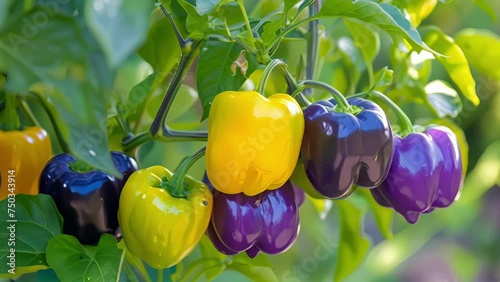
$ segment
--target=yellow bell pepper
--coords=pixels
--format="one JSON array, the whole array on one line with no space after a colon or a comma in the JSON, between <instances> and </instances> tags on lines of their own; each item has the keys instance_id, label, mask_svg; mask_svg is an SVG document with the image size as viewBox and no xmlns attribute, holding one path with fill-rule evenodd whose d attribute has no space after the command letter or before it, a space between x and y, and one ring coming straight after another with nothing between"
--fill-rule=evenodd
<instances>
[{"instance_id":1,"label":"yellow bell pepper","mask_svg":"<svg viewBox=\"0 0 500 282\"><path fill-rule=\"evenodd\" d=\"M4 199L11 193L17 194L21 193L28 194L38 194L39 178L45 164L52 156L52 148L50 138L46 131L39 127L28 127L21 131L17 130L7 131L0 131L0 150L1 154L0 169L0 200Z\"/></svg>"},{"instance_id":2,"label":"yellow bell pepper","mask_svg":"<svg viewBox=\"0 0 500 282\"><path fill-rule=\"evenodd\" d=\"M209 116L209 122L208 141L206 149L206 169L208 177L215 188L221 192L231 194L243 193L250 196L258 194L266 190L273 190L282 186L292 173L298 158L304 130L304 119L302 111L298 104L291 96L284 94L275 94L267 98L254 91L229 91L218 94L213 100Z\"/></svg>"}]
</instances>

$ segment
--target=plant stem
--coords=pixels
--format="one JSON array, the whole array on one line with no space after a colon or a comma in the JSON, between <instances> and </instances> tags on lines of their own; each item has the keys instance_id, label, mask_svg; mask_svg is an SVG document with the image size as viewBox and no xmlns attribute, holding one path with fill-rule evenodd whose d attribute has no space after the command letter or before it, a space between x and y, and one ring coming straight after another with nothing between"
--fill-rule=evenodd
<instances>
[{"instance_id":1,"label":"plant stem","mask_svg":"<svg viewBox=\"0 0 500 282\"><path fill-rule=\"evenodd\" d=\"M179 30L175 22L170 14L163 5L161 1L156 0L160 8L167 18L171 25L173 29L179 44L181 50L188 44L189 40L184 39Z\"/></svg>"},{"instance_id":2,"label":"plant stem","mask_svg":"<svg viewBox=\"0 0 500 282\"><path fill-rule=\"evenodd\" d=\"M319 38L318 33L318 26L319 20L315 19L309 23L309 35L310 37L307 43L307 55L306 78L308 80L314 80L315 70L318 59L318 42ZM321 6L320 0L316 0L309 8L309 15L311 16L316 15L319 10L320 4ZM304 94L312 94L312 91L308 91Z\"/></svg>"},{"instance_id":3,"label":"plant stem","mask_svg":"<svg viewBox=\"0 0 500 282\"><path fill-rule=\"evenodd\" d=\"M401 127L401 134L403 137L411 133L415 132L411 121L401 108L389 98L385 95L377 91L373 91L369 93L372 95L378 98L391 108L391 109L396 115L398 119L400 127Z\"/></svg>"},{"instance_id":4,"label":"plant stem","mask_svg":"<svg viewBox=\"0 0 500 282\"><path fill-rule=\"evenodd\" d=\"M274 43L275 44L281 40L287 34L302 24L306 23L310 21L314 20L314 18L306 18L296 23L289 26L283 30L280 34L273 38L269 44L266 49L266 52L270 52L274 47Z\"/></svg>"},{"instance_id":5,"label":"plant stem","mask_svg":"<svg viewBox=\"0 0 500 282\"><path fill-rule=\"evenodd\" d=\"M163 282L163 269L159 269L158 272L158 282Z\"/></svg>"},{"instance_id":6,"label":"plant stem","mask_svg":"<svg viewBox=\"0 0 500 282\"><path fill-rule=\"evenodd\" d=\"M23 112L25 116L33 126L41 127L40 123L38 121L33 113L25 101L21 101L21 105Z\"/></svg>"},{"instance_id":7,"label":"plant stem","mask_svg":"<svg viewBox=\"0 0 500 282\"><path fill-rule=\"evenodd\" d=\"M336 89L333 87L325 83L320 81L308 80L304 80L299 83L299 86L304 87L321 89L331 94L338 104L340 109L345 109L345 110L349 111L351 107L344 96Z\"/></svg>"},{"instance_id":8,"label":"plant stem","mask_svg":"<svg viewBox=\"0 0 500 282\"><path fill-rule=\"evenodd\" d=\"M248 38L250 42L254 42L255 40L251 26L249 21L248 16L245 9L243 0L237 0L238 4L239 7L244 19L248 34Z\"/></svg>"},{"instance_id":9,"label":"plant stem","mask_svg":"<svg viewBox=\"0 0 500 282\"><path fill-rule=\"evenodd\" d=\"M263 95L264 93L266 84L269 76L274 68L280 65L282 65L286 66L285 62L279 59L273 59L266 67L264 70L262 75L256 88L256 92L257 92Z\"/></svg>"},{"instance_id":10,"label":"plant stem","mask_svg":"<svg viewBox=\"0 0 500 282\"><path fill-rule=\"evenodd\" d=\"M171 193L172 196L177 197L184 197L187 193L183 184L184 183L184 179L187 173L193 164L200 158L205 155L206 147L204 147L191 156L183 160L168 183L167 184L167 188Z\"/></svg>"},{"instance_id":11,"label":"plant stem","mask_svg":"<svg viewBox=\"0 0 500 282\"><path fill-rule=\"evenodd\" d=\"M30 98L36 101L45 111L46 112L53 127L60 146L63 151L63 152L68 153L70 152L69 147L65 140L63 136L63 134L56 121L56 119L54 115L50 109L50 107L46 101L35 93L33 92L27 92L29 93L25 97Z\"/></svg>"},{"instance_id":12,"label":"plant stem","mask_svg":"<svg viewBox=\"0 0 500 282\"><path fill-rule=\"evenodd\" d=\"M121 274L124 261L126 249L123 249L122 254L120 260L119 267L118 269L116 282L119 282Z\"/></svg>"},{"instance_id":13,"label":"plant stem","mask_svg":"<svg viewBox=\"0 0 500 282\"><path fill-rule=\"evenodd\" d=\"M5 122L5 131L11 131L18 130L20 127L20 121L17 112L16 107L17 109L17 94L15 94L11 92L6 92L5 111L5 115L6 119Z\"/></svg>"},{"instance_id":14,"label":"plant stem","mask_svg":"<svg viewBox=\"0 0 500 282\"><path fill-rule=\"evenodd\" d=\"M157 136L160 128L164 129L162 133L168 132L168 128L166 128L166 120L167 114L176 95L183 79L195 57L197 56L198 52L201 42L195 42L192 47L182 53L179 64L170 83L166 93L155 118L150 128L150 132L153 137Z\"/></svg>"}]
</instances>

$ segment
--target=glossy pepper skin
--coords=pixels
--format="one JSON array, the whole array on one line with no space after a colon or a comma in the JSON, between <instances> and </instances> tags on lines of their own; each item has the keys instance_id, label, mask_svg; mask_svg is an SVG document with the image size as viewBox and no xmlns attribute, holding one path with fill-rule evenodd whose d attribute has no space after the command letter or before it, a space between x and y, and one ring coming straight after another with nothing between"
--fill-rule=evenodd
<instances>
[{"instance_id":1,"label":"glossy pepper skin","mask_svg":"<svg viewBox=\"0 0 500 282\"><path fill-rule=\"evenodd\" d=\"M214 208L207 231L208 236L216 248L222 253L229 255L237 254L245 251L249 257L253 258L261 251L268 254L277 254L285 251L292 246L296 239L300 228L299 215L299 207L304 200L304 192L298 188L292 186L291 182L287 181L283 186L278 189L266 191L255 196L247 196L242 193L236 194L225 194L214 190Z\"/></svg>"},{"instance_id":2,"label":"glossy pepper skin","mask_svg":"<svg viewBox=\"0 0 500 282\"><path fill-rule=\"evenodd\" d=\"M210 112L208 141L206 149L206 171L211 182L218 191L228 194L244 193L249 196L256 195L266 190L272 190L281 187L293 172L299 154L304 128L304 120L301 108L293 98L285 94L276 94L267 98L254 91L243 91L237 92L229 91L218 94L213 101Z\"/></svg>"},{"instance_id":3,"label":"glossy pepper skin","mask_svg":"<svg viewBox=\"0 0 500 282\"><path fill-rule=\"evenodd\" d=\"M154 268L161 269L175 265L191 252L204 235L211 215L213 204L212 193L203 182L199 182L188 176L184 178L186 189L190 192L186 198L175 198L165 189L160 187L163 177L172 178L172 173L164 167L158 166L153 166L146 169L142 169L134 172L125 185L120 198L120 206L118 216L123 237L128 250L133 254L141 258Z\"/></svg>"},{"instance_id":4,"label":"glossy pepper skin","mask_svg":"<svg viewBox=\"0 0 500 282\"><path fill-rule=\"evenodd\" d=\"M19 131L0 131L0 152L1 156L0 167L0 200L5 199L9 193L9 176L14 179L15 188L14 193L35 194L39 193L38 183L39 177L45 164L52 156L52 150L50 138L46 131L39 127L29 127Z\"/></svg>"},{"instance_id":5,"label":"glossy pepper skin","mask_svg":"<svg viewBox=\"0 0 500 282\"><path fill-rule=\"evenodd\" d=\"M301 152L301 156L307 176L311 183L318 193L327 198L335 199L345 197L353 192L353 184L363 187L372 188L381 184L389 171L393 153L393 134L388 120L382 109L373 102L359 98L346 99L350 105L358 107L362 110L355 115L348 113L335 111L336 105L335 100L315 102L304 110L305 122L305 129Z\"/></svg>"},{"instance_id":6,"label":"glossy pepper skin","mask_svg":"<svg viewBox=\"0 0 500 282\"><path fill-rule=\"evenodd\" d=\"M385 181L378 187L371 190L374 199L381 205L394 208L400 214L410 223L416 223L421 213L430 212L436 208L441 208L449 206L459 197L463 181L462 160L457 138L451 130L443 126L429 128L422 133L412 133L403 138L396 135L394 139L395 155L389 173Z\"/></svg>"},{"instance_id":7,"label":"glossy pepper skin","mask_svg":"<svg viewBox=\"0 0 500 282\"><path fill-rule=\"evenodd\" d=\"M74 171L71 167L72 163L78 160L70 154L61 154L54 157L47 163L40 177L40 193L51 195L64 220L63 233L75 236L83 244L97 244L101 235L105 233L115 234L118 227L118 221L117 217L119 197L123 187L128 178L138 168L135 160L120 152L111 152L111 156L116 168L124 176L121 180L98 170L83 172Z\"/></svg>"}]
</instances>

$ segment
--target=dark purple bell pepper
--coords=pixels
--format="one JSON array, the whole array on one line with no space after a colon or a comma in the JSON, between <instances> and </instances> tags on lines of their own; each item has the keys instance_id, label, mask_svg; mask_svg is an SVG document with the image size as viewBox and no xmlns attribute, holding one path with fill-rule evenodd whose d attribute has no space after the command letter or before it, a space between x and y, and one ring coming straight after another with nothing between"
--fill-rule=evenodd
<instances>
[{"instance_id":1,"label":"dark purple bell pepper","mask_svg":"<svg viewBox=\"0 0 500 282\"><path fill-rule=\"evenodd\" d=\"M63 233L75 236L83 244L97 244L101 235L105 233L115 234L118 226L117 216L120 193L127 179L138 168L135 160L120 152L111 152L111 156L116 168L124 176L121 180L98 170L93 170L86 172L73 171L71 165L78 160L70 154L61 154L54 157L46 164L40 178L40 193L51 195L64 220Z\"/></svg>"},{"instance_id":2,"label":"dark purple bell pepper","mask_svg":"<svg viewBox=\"0 0 500 282\"><path fill-rule=\"evenodd\" d=\"M393 161L388 175L384 182L377 188L371 190L373 197L380 205L393 208L399 213L410 223L416 223L421 213L430 212L436 208L441 208L449 206L459 196L463 181L462 162L460 150L456 136L451 130L443 126L428 128L424 133L412 133L403 138L398 136L394 136L394 145L395 151Z\"/></svg>"},{"instance_id":3,"label":"dark purple bell pepper","mask_svg":"<svg viewBox=\"0 0 500 282\"><path fill-rule=\"evenodd\" d=\"M304 192L287 181L283 186L275 190L269 190L254 196L247 196L242 193L229 195L213 189L213 196L214 202L211 220L207 229L207 234L216 248L221 252L228 255L234 255L245 251L249 257L253 258L261 251L268 254L277 254L285 251L292 246L298 235L300 225L299 218L299 207L304 200ZM205 178L205 181L210 188L210 184Z\"/></svg>"},{"instance_id":4,"label":"dark purple bell pepper","mask_svg":"<svg viewBox=\"0 0 500 282\"><path fill-rule=\"evenodd\" d=\"M353 184L363 187L372 188L380 185L388 173L393 153L393 136L389 122L383 110L376 104L368 100L357 98L346 99L350 105L358 107L362 110L355 115L348 113L335 111L337 103L333 100L316 102L304 109L305 123L305 129L301 151L301 156L307 176L315 189L323 196L334 199L345 197L354 191Z\"/></svg>"}]
</instances>

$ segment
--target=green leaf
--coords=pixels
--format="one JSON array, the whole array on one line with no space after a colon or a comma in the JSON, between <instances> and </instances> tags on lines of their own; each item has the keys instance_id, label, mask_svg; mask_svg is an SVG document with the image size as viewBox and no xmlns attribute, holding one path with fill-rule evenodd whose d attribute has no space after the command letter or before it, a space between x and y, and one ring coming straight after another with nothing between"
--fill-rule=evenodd
<instances>
[{"instance_id":1,"label":"green leaf","mask_svg":"<svg viewBox=\"0 0 500 282\"><path fill-rule=\"evenodd\" d=\"M208 24L208 15L202 15L198 14L196 8L185 0L177 0L176 2L184 9L188 16L186 22L186 28L191 34L191 38L196 37L196 38L204 34L206 28Z\"/></svg>"},{"instance_id":2,"label":"green leaf","mask_svg":"<svg viewBox=\"0 0 500 282\"><path fill-rule=\"evenodd\" d=\"M363 196L363 197L368 203L371 211L374 217L380 232L384 238L389 239L393 238L392 225L393 220L394 216L394 209L384 207L379 205L374 199L371 194L369 190L361 188L356 190L356 192Z\"/></svg>"},{"instance_id":3,"label":"green leaf","mask_svg":"<svg viewBox=\"0 0 500 282\"><path fill-rule=\"evenodd\" d=\"M447 82L440 80L435 80L428 83L425 87L425 92L427 95L427 99L428 101L439 118L442 118L447 116L451 117L455 117L459 114L462 109L462 103L458 94Z\"/></svg>"},{"instance_id":4,"label":"green leaf","mask_svg":"<svg viewBox=\"0 0 500 282\"><path fill-rule=\"evenodd\" d=\"M365 258L370 246L370 241L365 236L362 228L363 214L361 210L353 204L348 201L338 201L340 221L340 239L338 253L338 260L336 266L335 277L335 281L342 281L355 271Z\"/></svg>"},{"instance_id":5,"label":"green leaf","mask_svg":"<svg viewBox=\"0 0 500 282\"><path fill-rule=\"evenodd\" d=\"M337 40L337 45L342 57L343 64L345 65L345 70L348 77L349 82L349 86L347 94L354 94L357 85L361 77L361 73L366 67L363 57L360 50L356 48L354 43L352 39L348 37L342 37Z\"/></svg>"},{"instance_id":6,"label":"green leaf","mask_svg":"<svg viewBox=\"0 0 500 282\"><path fill-rule=\"evenodd\" d=\"M81 245L75 237L62 234L51 239L47 248L47 260L49 264L54 270L61 281L117 281L118 271L122 254L123 251L118 248L116 240L112 235L108 234L102 235L97 247L91 246Z\"/></svg>"},{"instance_id":7,"label":"green leaf","mask_svg":"<svg viewBox=\"0 0 500 282\"><path fill-rule=\"evenodd\" d=\"M85 2L85 17L86 23L104 52L108 63L112 67L117 67L127 59L145 39L149 25L149 15L154 7L153 2L143 1L108 0L109 1L97 0L90 0Z\"/></svg>"},{"instance_id":8,"label":"green leaf","mask_svg":"<svg viewBox=\"0 0 500 282\"><path fill-rule=\"evenodd\" d=\"M60 15L55 15L47 20L46 24L42 25L36 25L32 22L36 14L45 13L42 8L35 8L31 12L16 20L12 21L10 25L4 28L0 36L0 70L8 73L9 79L5 86L7 91L19 93L27 92L31 85L40 81L49 81L56 78L60 78L61 74L67 71L68 66L75 62L85 59L88 54L84 48L86 44L81 35L80 29L74 20Z\"/></svg>"},{"instance_id":9,"label":"green leaf","mask_svg":"<svg viewBox=\"0 0 500 282\"><path fill-rule=\"evenodd\" d=\"M123 250L125 253L125 259L129 264L137 269L141 274L145 281L150 282L151 280L148 273L143 261L139 257L135 256L129 251L127 249L124 240L120 240L117 245L119 249Z\"/></svg>"},{"instance_id":10,"label":"green leaf","mask_svg":"<svg viewBox=\"0 0 500 282\"><path fill-rule=\"evenodd\" d=\"M33 86L32 90L38 93L42 93L46 100L54 106L52 110L57 116L59 120L58 125L61 129L68 142L69 148L71 154L95 168L116 177L122 177L122 175L116 168L110 154L109 149L107 126L107 103L105 94L96 89L86 81L78 81L68 77L65 81L54 81L51 85L37 84Z\"/></svg>"},{"instance_id":11,"label":"green leaf","mask_svg":"<svg viewBox=\"0 0 500 282\"><path fill-rule=\"evenodd\" d=\"M475 89L476 84L470 70L468 62L461 48L455 43L453 39L445 34L437 27L433 26L429 26L421 30L422 35L425 43L434 50L443 55L444 56L439 56L435 55L436 60L440 62L446 70L452 80L458 87L464 97L475 105L478 105L480 102Z\"/></svg>"},{"instance_id":12,"label":"green leaf","mask_svg":"<svg viewBox=\"0 0 500 282\"><path fill-rule=\"evenodd\" d=\"M496 52L500 49L500 37L496 34L488 30L478 29L463 29L455 35L455 41L463 51L469 63L483 75L487 77L491 77L498 82L500 79L500 68L498 67L500 64L500 52Z\"/></svg>"},{"instance_id":13,"label":"green leaf","mask_svg":"<svg viewBox=\"0 0 500 282\"><path fill-rule=\"evenodd\" d=\"M263 30L261 37L265 46L268 46L271 41L275 38L277 33L276 32L281 29L283 22L282 18L278 18L278 19L269 22L264 25Z\"/></svg>"},{"instance_id":14,"label":"green leaf","mask_svg":"<svg viewBox=\"0 0 500 282\"><path fill-rule=\"evenodd\" d=\"M255 69L254 64L251 64L251 58L246 58L247 62L247 69L238 67L235 62L242 53L243 48L234 42L225 42L209 40L203 43L200 53L196 71L196 83L203 109L203 115L202 120L208 117L211 104L214 97L220 92L232 90L238 90L248 77ZM244 53L248 56L254 56L250 54Z\"/></svg>"},{"instance_id":15,"label":"green leaf","mask_svg":"<svg viewBox=\"0 0 500 282\"><path fill-rule=\"evenodd\" d=\"M212 13L220 3L222 1L216 0L196 0L196 11L197 11L199 15L203 15Z\"/></svg>"},{"instance_id":16,"label":"green leaf","mask_svg":"<svg viewBox=\"0 0 500 282\"><path fill-rule=\"evenodd\" d=\"M497 21L497 16L494 9L493 8L486 0L473 0L474 3L487 14L488 14L489 17L495 21Z\"/></svg>"},{"instance_id":17,"label":"green leaf","mask_svg":"<svg viewBox=\"0 0 500 282\"><path fill-rule=\"evenodd\" d=\"M373 80L373 67L372 62L378 53L380 48L380 42L378 34L369 26L355 21L349 20L345 20L344 22L353 37L355 46L360 50L364 60L370 79Z\"/></svg>"},{"instance_id":18,"label":"green leaf","mask_svg":"<svg viewBox=\"0 0 500 282\"><path fill-rule=\"evenodd\" d=\"M0 258L0 276L18 276L25 273L34 272L48 267L45 253L49 240L55 236L61 234L63 221L61 216L58 212L55 204L50 196L42 194L34 195L19 194L14 198L6 198L0 202L0 212L2 216L0 220ZM15 268L15 275L9 275L9 272L12 253L14 249L15 261L13 265Z\"/></svg>"},{"instance_id":19,"label":"green leaf","mask_svg":"<svg viewBox=\"0 0 500 282\"><path fill-rule=\"evenodd\" d=\"M437 4L438 0L409 0L407 3L405 8L409 16L409 20L414 27L418 27L423 20L432 12Z\"/></svg>"},{"instance_id":20,"label":"green leaf","mask_svg":"<svg viewBox=\"0 0 500 282\"><path fill-rule=\"evenodd\" d=\"M401 36L407 39L417 52L423 49L428 49L423 43L421 38L418 32L397 8L389 4L379 4L369 1L358 1L354 2L342 0L326 0L315 18L328 17L332 17L336 16L340 17L349 18L363 22L368 23L380 28L393 36Z\"/></svg>"},{"instance_id":21,"label":"green leaf","mask_svg":"<svg viewBox=\"0 0 500 282\"><path fill-rule=\"evenodd\" d=\"M166 17L161 17L152 24L148 32L144 43L138 51L142 58L148 62L161 77L166 77L171 71L176 64L181 55L181 50L179 44L177 44L177 38L171 24ZM164 46L168 46L168 51L167 53Z\"/></svg>"},{"instance_id":22,"label":"green leaf","mask_svg":"<svg viewBox=\"0 0 500 282\"><path fill-rule=\"evenodd\" d=\"M221 266L224 270L224 263L218 259L214 258L201 258L189 264L187 268L183 270L183 275L175 279L181 282L190 281L198 281L204 273L212 269L216 268L220 269Z\"/></svg>"},{"instance_id":23,"label":"green leaf","mask_svg":"<svg viewBox=\"0 0 500 282\"><path fill-rule=\"evenodd\" d=\"M270 282L274 282L278 280L271 267L261 266L236 262L233 262L227 266L227 269L238 271L251 279L255 281Z\"/></svg>"},{"instance_id":24,"label":"green leaf","mask_svg":"<svg viewBox=\"0 0 500 282\"><path fill-rule=\"evenodd\" d=\"M295 6L296 4L300 2L300 0L285 0L283 1L284 3L284 14L287 14L289 10Z\"/></svg>"},{"instance_id":25,"label":"green leaf","mask_svg":"<svg viewBox=\"0 0 500 282\"><path fill-rule=\"evenodd\" d=\"M385 67L374 74L375 78L374 89L381 92L385 92L388 86L392 84L393 80L393 70L389 69L386 67Z\"/></svg>"}]
</instances>

